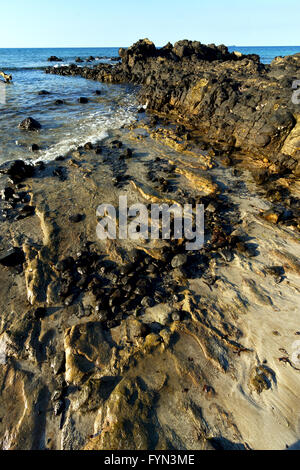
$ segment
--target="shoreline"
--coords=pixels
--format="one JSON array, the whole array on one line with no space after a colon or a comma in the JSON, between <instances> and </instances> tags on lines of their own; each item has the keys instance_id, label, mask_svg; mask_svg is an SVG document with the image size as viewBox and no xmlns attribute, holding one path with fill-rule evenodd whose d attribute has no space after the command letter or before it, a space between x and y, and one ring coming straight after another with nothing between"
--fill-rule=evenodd
<instances>
[{"instance_id":1,"label":"shoreline","mask_svg":"<svg viewBox=\"0 0 300 470\"><path fill-rule=\"evenodd\" d=\"M121 64L113 65L100 64L92 68L79 68L74 64L68 67L47 68L46 72L66 76L71 75L109 83L133 83L142 86L140 97L141 104L147 105L147 110L171 116L205 135L210 142L223 144L226 151L241 149L262 159L268 158L275 167L282 167L300 173L298 143L299 129L298 116L298 105L293 103L293 82L298 79L297 72L300 60L300 54L274 59L271 65L261 64L258 56L229 53L225 46L206 46L196 42L180 41L173 46L169 44L159 50L147 39L138 42L126 50L120 49Z\"/></svg>"},{"instance_id":2,"label":"shoreline","mask_svg":"<svg viewBox=\"0 0 300 470\"><path fill-rule=\"evenodd\" d=\"M18 164L13 173L9 164L5 167L15 183L5 182L6 191L0 205L8 214L2 222L1 245L7 250L16 245L15 252L0 260L0 307L2 312L0 335L0 409L11 409L11 394L16 397L12 413L0 417L0 446L6 449L122 450L152 449L222 450L245 449L282 449L299 441L298 367L293 363L293 344L299 338L297 330L300 274L299 215L300 187L296 175L289 169L272 169L270 163L221 142L205 141L198 129L147 111L132 125L116 130L96 145L86 143L57 160L31 168ZM118 240L107 243L98 240L96 234L96 208L102 202L115 204L120 194L126 194L130 202L149 204L154 201L201 202L205 205L205 246L198 252L187 254L181 244L171 240L146 241ZM174 258L186 254L185 262L175 267ZM142 99L149 93L142 90Z\"/></svg>"}]
</instances>

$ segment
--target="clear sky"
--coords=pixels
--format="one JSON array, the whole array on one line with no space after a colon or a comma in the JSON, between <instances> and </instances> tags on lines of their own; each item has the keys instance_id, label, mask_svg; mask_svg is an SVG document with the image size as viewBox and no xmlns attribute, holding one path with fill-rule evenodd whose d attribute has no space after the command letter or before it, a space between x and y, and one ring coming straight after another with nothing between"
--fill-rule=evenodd
<instances>
[{"instance_id":1,"label":"clear sky","mask_svg":"<svg viewBox=\"0 0 300 470\"><path fill-rule=\"evenodd\" d=\"M93 0L1 0L0 13L0 32L1 36L0 47L89 47L128 46L140 38L148 37L159 47L169 41L174 42L180 39L198 40L204 43L212 43L241 46L258 45L300 45L300 0Z\"/></svg>"}]
</instances>

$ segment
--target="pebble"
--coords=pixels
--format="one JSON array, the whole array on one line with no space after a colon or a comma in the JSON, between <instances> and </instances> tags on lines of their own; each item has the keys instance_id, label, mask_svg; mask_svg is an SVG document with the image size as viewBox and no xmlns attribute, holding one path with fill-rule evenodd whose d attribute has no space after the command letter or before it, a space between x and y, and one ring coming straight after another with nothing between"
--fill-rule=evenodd
<instances>
[{"instance_id":1,"label":"pebble","mask_svg":"<svg viewBox=\"0 0 300 470\"><path fill-rule=\"evenodd\" d=\"M183 254L175 255L171 262L171 266L174 268L177 268L183 266L187 261L187 255Z\"/></svg>"},{"instance_id":2,"label":"pebble","mask_svg":"<svg viewBox=\"0 0 300 470\"><path fill-rule=\"evenodd\" d=\"M155 303L153 299L150 297L146 296L142 299L141 304L142 306L146 308L151 307L153 307Z\"/></svg>"}]
</instances>

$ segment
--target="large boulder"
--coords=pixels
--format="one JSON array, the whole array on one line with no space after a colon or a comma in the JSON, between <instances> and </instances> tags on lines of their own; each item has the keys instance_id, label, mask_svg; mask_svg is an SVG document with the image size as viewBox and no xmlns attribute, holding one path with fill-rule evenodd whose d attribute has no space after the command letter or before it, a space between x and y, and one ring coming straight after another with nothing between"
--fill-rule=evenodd
<instances>
[{"instance_id":1,"label":"large boulder","mask_svg":"<svg viewBox=\"0 0 300 470\"><path fill-rule=\"evenodd\" d=\"M19 124L19 128L23 130L32 131L38 130L42 127L40 123L33 118L29 117L25 119Z\"/></svg>"},{"instance_id":2,"label":"large boulder","mask_svg":"<svg viewBox=\"0 0 300 470\"><path fill-rule=\"evenodd\" d=\"M126 50L121 48L119 51L119 54L122 59L123 63L127 65L131 68L134 66L137 61L142 61L150 57L156 56L157 50L154 43L150 41L150 40L146 38L138 41Z\"/></svg>"}]
</instances>

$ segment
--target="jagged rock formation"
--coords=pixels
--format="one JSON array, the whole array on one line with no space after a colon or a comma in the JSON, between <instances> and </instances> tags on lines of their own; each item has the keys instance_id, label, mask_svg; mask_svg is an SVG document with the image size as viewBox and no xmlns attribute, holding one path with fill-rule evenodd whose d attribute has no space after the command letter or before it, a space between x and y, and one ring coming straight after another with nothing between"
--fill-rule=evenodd
<instances>
[{"instance_id":1,"label":"jagged rock formation","mask_svg":"<svg viewBox=\"0 0 300 470\"><path fill-rule=\"evenodd\" d=\"M289 81L296 74L298 57L278 59L269 68L260 64L258 58L229 54L225 47L206 46L184 41L158 51L150 41L141 41L126 51L121 49L122 64L115 67L103 65L92 68L59 68L57 73L74 74L112 82L132 81L141 85L140 100L161 115L141 114L134 124L112 132L99 144L88 143L47 164L28 165L18 160L0 167L1 196L0 203L0 448L5 449L113 450L118 449L282 449L299 443L299 274L300 187L295 174L297 137L296 108L284 102L288 95L284 77ZM200 249L187 253L182 239L131 239L99 240L96 229L98 204L110 203L117 208L120 194L127 195L129 204L203 204L205 208L205 245ZM235 146L247 150L252 138L255 143L252 151L242 155ZM246 138L237 128L242 125L250 129ZM279 172L278 153L280 149L284 172ZM276 122L263 131L263 119Z\"/></svg>"},{"instance_id":2,"label":"jagged rock formation","mask_svg":"<svg viewBox=\"0 0 300 470\"><path fill-rule=\"evenodd\" d=\"M142 86L141 93L141 102L150 110L174 117L198 130L205 139L224 144L229 148L239 149L263 159L268 157L279 169L283 167L299 173L300 143L299 104L293 103L292 98L294 91L292 87L294 81L298 79L300 60L300 54L284 58L276 58L271 65L261 64L258 56L229 53L225 46L203 45L198 42L180 41L173 46L169 44L158 50L151 41L145 39L138 42L126 50L120 49L121 63L116 65L100 64L92 68L74 66L48 69L48 73L56 73L64 75L80 75L86 78L107 82L118 83L131 82Z\"/></svg>"}]
</instances>

